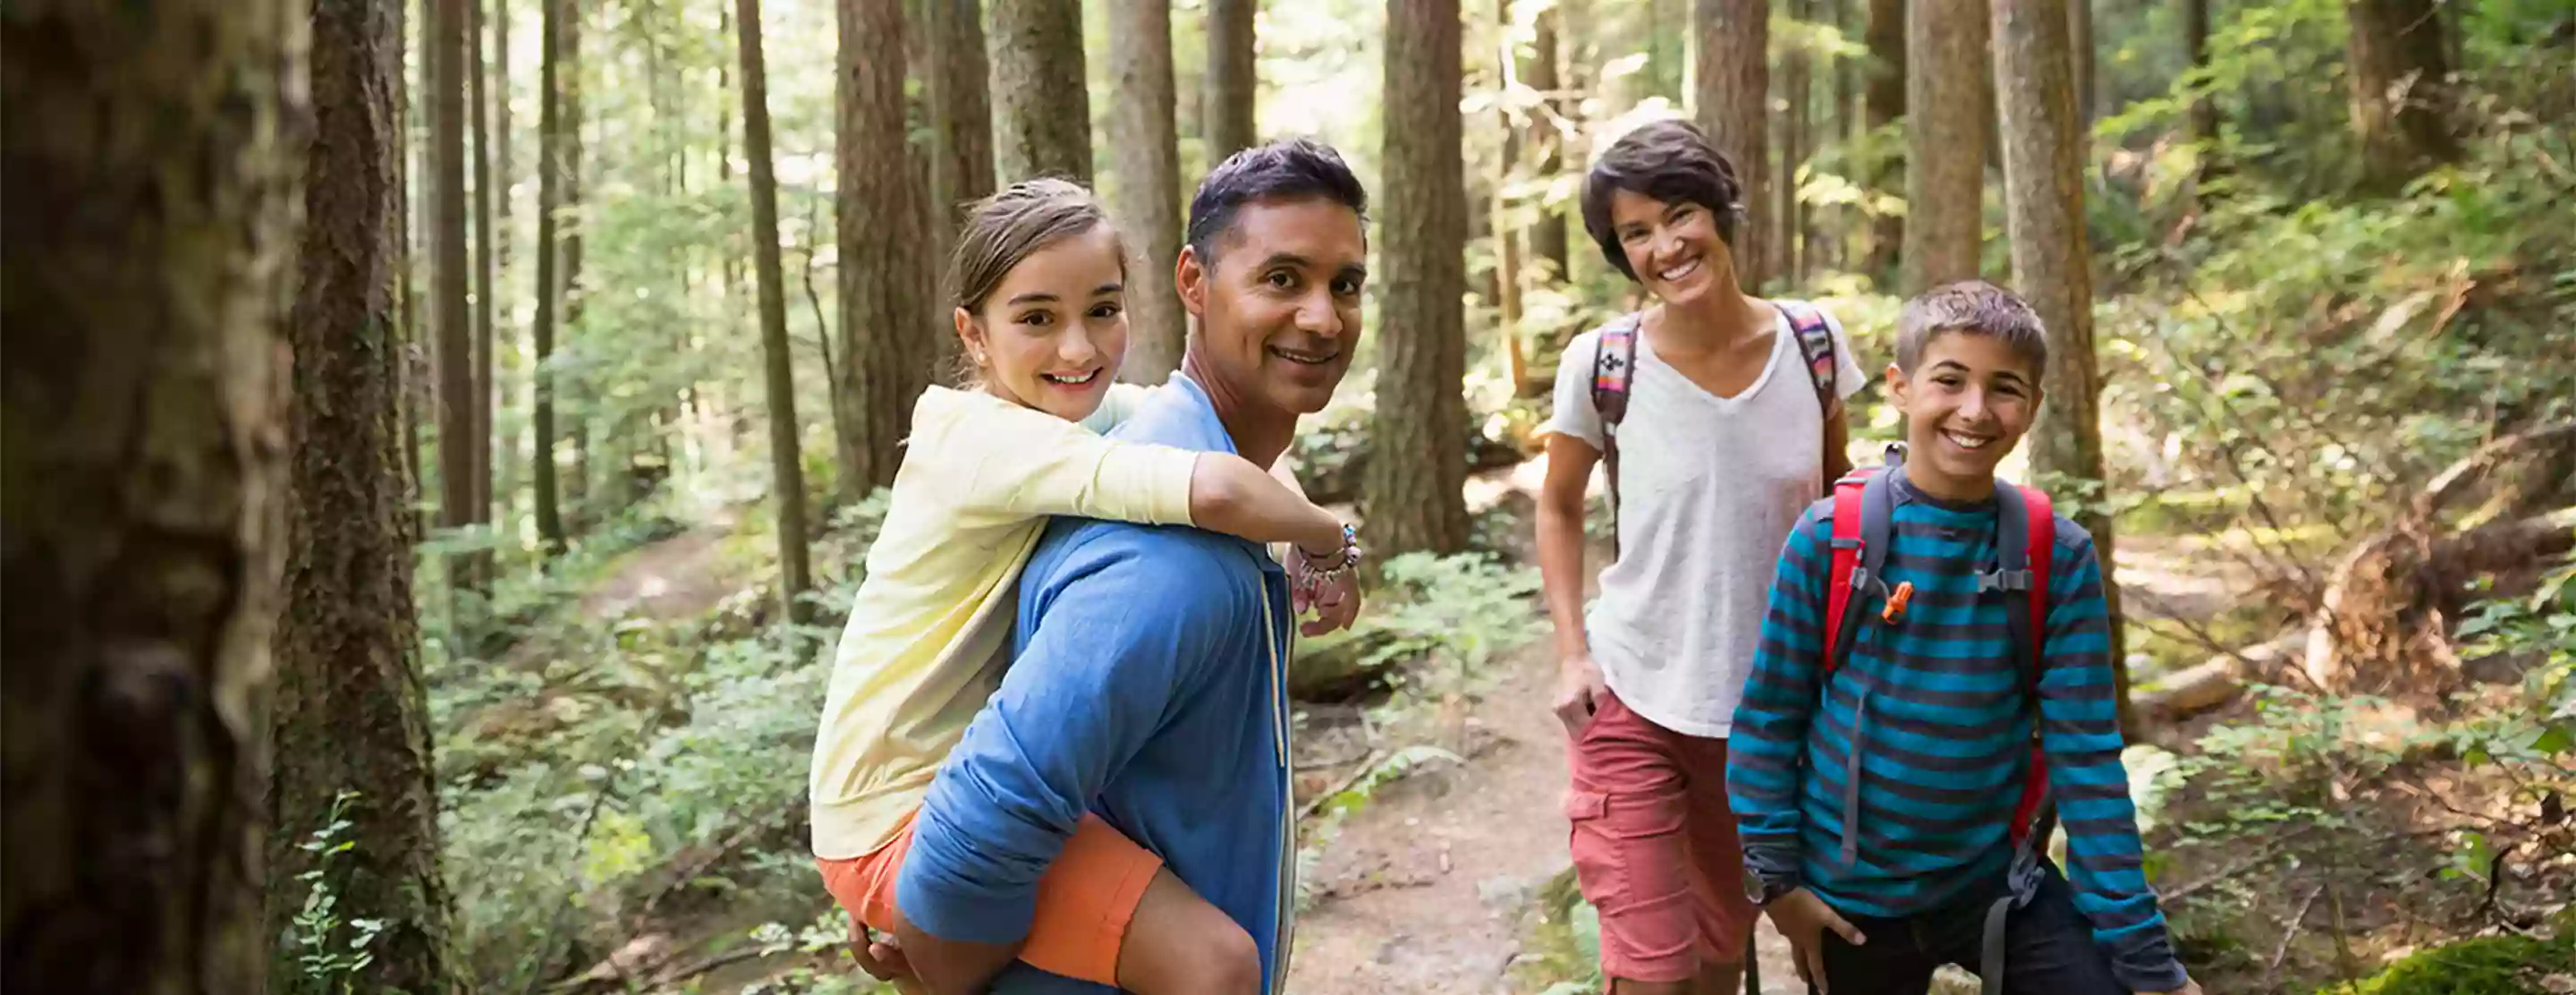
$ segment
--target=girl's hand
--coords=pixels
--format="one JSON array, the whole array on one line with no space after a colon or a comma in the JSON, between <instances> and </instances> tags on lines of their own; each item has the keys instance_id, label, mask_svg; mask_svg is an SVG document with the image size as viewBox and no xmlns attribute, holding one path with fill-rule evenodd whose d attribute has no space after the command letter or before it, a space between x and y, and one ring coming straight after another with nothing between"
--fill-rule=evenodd
<instances>
[{"instance_id":1,"label":"girl's hand","mask_svg":"<svg viewBox=\"0 0 2576 995\"><path fill-rule=\"evenodd\" d=\"M1292 612L1302 615L1311 610L1318 616L1303 623L1300 630L1304 635L1315 636L1350 626L1355 620L1362 602L1356 569L1345 569L1329 579L1321 579L1304 550L1292 547L1290 568L1292 575Z\"/></svg>"}]
</instances>

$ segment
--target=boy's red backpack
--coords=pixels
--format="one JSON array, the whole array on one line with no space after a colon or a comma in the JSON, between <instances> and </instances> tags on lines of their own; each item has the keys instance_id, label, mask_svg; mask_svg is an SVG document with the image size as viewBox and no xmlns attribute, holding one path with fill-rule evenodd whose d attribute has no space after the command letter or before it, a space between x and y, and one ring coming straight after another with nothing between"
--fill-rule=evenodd
<instances>
[{"instance_id":1,"label":"boy's red backpack","mask_svg":"<svg viewBox=\"0 0 2576 995\"><path fill-rule=\"evenodd\" d=\"M2008 596L2009 636L2033 712L2028 774L2008 830L2015 852L2010 873L2018 875L2055 829L2055 811L2047 802L2048 782L2037 715L2038 683L2044 667L2044 638L2055 537L2053 504L2047 494L2033 487L1998 480L1997 558L1994 569L1979 576L1979 594L2000 590ZM1850 650L1863 619L1863 604L1873 589L1881 597L1880 620L1888 624L1902 619L1911 584L1888 590L1882 572L1893 529L1892 469L1902 465L1902 447L1891 447L1888 467L1857 468L1834 484L1824 659L1818 685L1821 694ZM2001 980L2005 916L2023 897L2010 894L1990 907L1985 925L1983 977L1987 994L1995 993ZM1855 836L1846 835L1844 861L1852 861Z\"/></svg>"},{"instance_id":2,"label":"boy's red backpack","mask_svg":"<svg viewBox=\"0 0 2576 995\"><path fill-rule=\"evenodd\" d=\"M1603 329L1596 341L1591 397L1604 425L1603 457L1615 524L1619 481L1619 452L1615 430L1626 416L1635 371L1636 341L1640 331L1638 315L1631 314ZM1835 381L1838 359L1831 330L1822 312L1808 302L1776 299L1772 302L1790 321L1794 336L1823 410L1831 411L1836 398Z\"/></svg>"}]
</instances>

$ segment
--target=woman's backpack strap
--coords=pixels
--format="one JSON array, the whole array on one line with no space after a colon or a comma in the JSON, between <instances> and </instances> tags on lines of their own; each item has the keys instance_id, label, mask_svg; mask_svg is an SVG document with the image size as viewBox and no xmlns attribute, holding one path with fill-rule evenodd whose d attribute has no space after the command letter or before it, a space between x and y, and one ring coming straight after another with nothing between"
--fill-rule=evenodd
<instances>
[{"instance_id":1,"label":"woman's backpack strap","mask_svg":"<svg viewBox=\"0 0 2576 995\"><path fill-rule=\"evenodd\" d=\"M1821 409L1830 411L1839 395L1836 388L1839 362L1830 325L1821 310L1809 302L1793 300L1774 300L1774 304L1788 318L1804 363L1818 396Z\"/></svg>"}]
</instances>

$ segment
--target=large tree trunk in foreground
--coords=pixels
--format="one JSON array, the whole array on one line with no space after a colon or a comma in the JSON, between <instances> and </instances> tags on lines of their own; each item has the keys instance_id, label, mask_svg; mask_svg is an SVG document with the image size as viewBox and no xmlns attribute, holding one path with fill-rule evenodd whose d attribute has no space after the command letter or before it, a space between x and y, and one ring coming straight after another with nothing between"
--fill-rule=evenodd
<instances>
[{"instance_id":1,"label":"large tree trunk in foreground","mask_svg":"<svg viewBox=\"0 0 2576 995\"><path fill-rule=\"evenodd\" d=\"M2365 186L2382 192L2391 191L2436 164L2458 161L2461 149L2449 129L2452 107L2449 52L2442 21L2436 14L2434 0L2347 0L2349 27L2347 50L2352 128L2362 143Z\"/></svg>"},{"instance_id":2,"label":"large tree trunk in foreground","mask_svg":"<svg viewBox=\"0 0 2576 995\"><path fill-rule=\"evenodd\" d=\"M1907 10L1907 127L1906 206L1900 292L1909 296L1941 284L1979 275L1982 237L1982 197L1988 130L1994 121L1988 73L1986 0L1910 0Z\"/></svg>"},{"instance_id":3,"label":"large tree trunk in foreground","mask_svg":"<svg viewBox=\"0 0 2576 995\"><path fill-rule=\"evenodd\" d=\"M267 938L285 936L316 887L328 888L339 920L374 919L388 924L367 947L374 959L351 978L361 990L440 993L460 990L449 959L450 901L439 865L438 809L413 599L409 495L401 461L399 339L392 309L394 232L401 200L393 181L401 154L399 112L390 98L401 50L393 19L400 0L321 0L314 8L312 49L316 131L308 160L299 290L290 325L294 355L287 591L276 639L277 687L273 728L275 775L269 794ZM358 793L340 816L351 824L334 837L354 847L324 856L302 845L327 823L340 791ZM298 963L301 945L282 941L273 952L273 992L307 991ZM336 947L353 939L346 926L322 940Z\"/></svg>"},{"instance_id":4,"label":"large tree trunk in foreground","mask_svg":"<svg viewBox=\"0 0 2576 995\"><path fill-rule=\"evenodd\" d=\"M1778 272L1778 254L1768 235L1771 226L1761 213L1771 209L1771 179L1768 158L1767 86L1768 0L1695 0L1692 26L1698 39L1695 72L1697 121L1713 146L1735 164L1745 214L1739 219L1730 249L1739 286L1755 291Z\"/></svg>"},{"instance_id":5,"label":"large tree trunk in foreground","mask_svg":"<svg viewBox=\"0 0 2576 995\"><path fill-rule=\"evenodd\" d=\"M2066 46L2067 24L2063 6L2054 0L1991 0L1996 85L2004 126L2003 151L2013 283L2037 313L2048 333L2049 359L2042 388L2049 411L2032 437L2031 458L2034 473L2054 480L2099 484L2105 479L2098 406L2101 386L2093 341L2089 246L2084 223L2083 194L2084 150ZM2111 660L2122 727L2134 732L2115 564L2113 522L2096 501L2072 516L2090 532L2099 558L2110 617Z\"/></svg>"},{"instance_id":6,"label":"large tree trunk in foreground","mask_svg":"<svg viewBox=\"0 0 2576 995\"><path fill-rule=\"evenodd\" d=\"M0 779L8 793L0 876L0 989L26 993L149 995L264 991L270 938L261 927L271 645L285 545L285 338L304 146L306 5L268 0L133 0L124 4L18 2L0 20L0 255L0 327L9 369L0 384L5 514L0 514L0 659Z\"/></svg>"},{"instance_id":7,"label":"large tree trunk in foreground","mask_svg":"<svg viewBox=\"0 0 2576 995\"><path fill-rule=\"evenodd\" d=\"M753 243L766 390L769 409L772 481L778 519L781 572L781 599L785 617L802 622L806 614L801 597L810 586L805 525L806 510L789 342L787 336L774 175L758 0L737 0L737 31L753 224Z\"/></svg>"},{"instance_id":8,"label":"large tree trunk in foreground","mask_svg":"<svg viewBox=\"0 0 2576 995\"><path fill-rule=\"evenodd\" d=\"M578 0L542 0L539 136L539 177L534 315L532 325L532 494L535 523L543 548L549 556L562 554L566 546L566 532L560 511L555 460L557 437L552 359L561 289L558 279L560 221L566 165L563 136L561 79L566 57L563 35L566 7Z\"/></svg>"},{"instance_id":9,"label":"large tree trunk in foreground","mask_svg":"<svg viewBox=\"0 0 2576 995\"><path fill-rule=\"evenodd\" d=\"M997 179L1006 184L1042 176L1055 176L1090 186L1092 178L1092 150L1080 0L1002 0L994 5L987 43L995 125ZM843 0L844 11L857 0Z\"/></svg>"},{"instance_id":10,"label":"large tree trunk in foreground","mask_svg":"<svg viewBox=\"0 0 2576 995\"><path fill-rule=\"evenodd\" d=\"M1206 0L1206 68L1202 109L1208 166L1211 170L1234 152L1258 144L1257 106L1256 17L1260 0Z\"/></svg>"},{"instance_id":11,"label":"large tree trunk in foreground","mask_svg":"<svg viewBox=\"0 0 2576 995\"><path fill-rule=\"evenodd\" d=\"M1109 207L1142 265L1132 266L1126 286L1131 343L1119 378L1136 383L1161 384L1178 366L1182 351L1185 319L1173 284L1181 237L1179 174L1169 0L1112 0L1110 19L1110 55L1116 80L1109 124L1116 178Z\"/></svg>"},{"instance_id":12,"label":"large tree trunk in foreground","mask_svg":"<svg viewBox=\"0 0 2576 995\"><path fill-rule=\"evenodd\" d=\"M1386 273L1380 317L1378 403L1372 437L1383 442L1367 471L1364 506L1369 529L1389 555L1414 551L1457 552L1467 542L1468 522L1463 503L1466 417L1463 398L1466 201L1463 185L1462 121L1458 109L1462 84L1460 8L1457 0L1389 0L1384 70L1387 88L1384 169L1387 185L1379 245Z\"/></svg>"},{"instance_id":13,"label":"large tree trunk in foreground","mask_svg":"<svg viewBox=\"0 0 2576 995\"><path fill-rule=\"evenodd\" d=\"M932 331L920 328L922 310L912 298L918 289L911 255L889 251L882 234L911 228L913 173L908 167L903 97L904 67L901 59L872 54L904 51L900 0L838 0L837 182L836 205L840 287L839 372L843 386L835 421L840 460L837 500L848 505L893 482L914 398L904 389L913 379L906 366L915 355L905 337Z\"/></svg>"}]
</instances>

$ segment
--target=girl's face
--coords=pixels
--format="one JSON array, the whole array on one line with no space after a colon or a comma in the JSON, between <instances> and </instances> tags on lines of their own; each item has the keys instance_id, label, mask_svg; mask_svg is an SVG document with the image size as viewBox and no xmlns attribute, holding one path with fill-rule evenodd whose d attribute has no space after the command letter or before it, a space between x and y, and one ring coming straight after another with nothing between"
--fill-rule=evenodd
<instances>
[{"instance_id":1,"label":"girl's face","mask_svg":"<svg viewBox=\"0 0 2576 995\"><path fill-rule=\"evenodd\" d=\"M1612 225L1630 267L1643 287L1665 303L1677 305L1692 302L1734 283L1731 255L1719 234L1716 217L1707 207L1688 201L1665 202L1632 190L1614 190L1610 207Z\"/></svg>"},{"instance_id":2,"label":"girl's face","mask_svg":"<svg viewBox=\"0 0 2576 995\"><path fill-rule=\"evenodd\" d=\"M1105 224L1036 250L1006 273L976 313L957 308L954 321L967 353L981 373L984 389L995 396L1069 420L1080 421L1097 410L1123 359L1129 336L1124 304L1124 272L1114 231Z\"/></svg>"}]
</instances>

